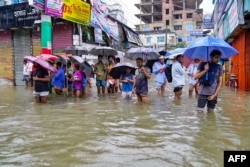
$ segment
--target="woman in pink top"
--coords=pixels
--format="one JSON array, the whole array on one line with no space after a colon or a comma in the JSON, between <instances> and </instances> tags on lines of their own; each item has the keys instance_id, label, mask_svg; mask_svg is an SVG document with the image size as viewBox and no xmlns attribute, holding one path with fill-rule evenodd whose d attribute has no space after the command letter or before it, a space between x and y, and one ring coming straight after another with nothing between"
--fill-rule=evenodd
<instances>
[{"instance_id":1,"label":"woman in pink top","mask_svg":"<svg viewBox=\"0 0 250 167\"><path fill-rule=\"evenodd\" d=\"M80 97L82 90L82 84L83 86L82 79L82 73L79 69L79 64L75 64L74 67L75 69L73 75L73 87L74 93L76 97Z\"/></svg>"}]
</instances>

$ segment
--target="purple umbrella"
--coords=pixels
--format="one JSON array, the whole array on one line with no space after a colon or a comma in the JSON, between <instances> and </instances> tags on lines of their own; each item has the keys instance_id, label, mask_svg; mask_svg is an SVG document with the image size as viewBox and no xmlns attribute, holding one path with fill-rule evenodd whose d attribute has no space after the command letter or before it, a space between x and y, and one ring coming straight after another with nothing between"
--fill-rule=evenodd
<instances>
[{"instance_id":1,"label":"purple umbrella","mask_svg":"<svg viewBox=\"0 0 250 167\"><path fill-rule=\"evenodd\" d=\"M48 70L49 71L53 72L54 74L57 70L55 68L46 61L39 58L36 58L33 62L38 64L42 67Z\"/></svg>"},{"instance_id":2,"label":"purple umbrella","mask_svg":"<svg viewBox=\"0 0 250 167\"><path fill-rule=\"evenodd\" d=\"M24 59L25 60L35 63L39 64L39 65L47 70L53 72L54 74L57 70L51 65L46 61L39 58L38 58L31 56L25 56Z\"/></svg>"},{"instance_id":3,"label":"purple umbrella","mask_svg":"<svg viewBox=\"0 0 250 167\"><path fill-rule=\"evenodd\" d=\"M37 58L33 56L26 56L25 55L24 60L32 62Z\"/></svg>"}]
</instances>

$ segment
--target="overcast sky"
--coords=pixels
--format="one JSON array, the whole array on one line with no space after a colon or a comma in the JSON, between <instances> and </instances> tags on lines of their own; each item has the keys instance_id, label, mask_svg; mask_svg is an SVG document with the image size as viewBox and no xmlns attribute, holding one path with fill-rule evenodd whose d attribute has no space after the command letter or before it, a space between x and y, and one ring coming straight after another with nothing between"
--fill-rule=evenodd
<instances>
[{"instance_id":1,"label":"overcast sky","mask_svg":"<svg viewBox=\"0 0 250 167\"><path fill-rule=\"evenodd\" d=\"M135 3L139 3L139 0L117 0L123 7L124 12L126 17L128 21L128 25L132 28L136 28L133 26L136 24L140 24L140 20L135 17L134 14L138 14L139 13L139 9L134 6ZM212 13L213 11L213 7L212 0L203 0L203 2L200 7L201 8L203 8L205 14ZM113 2L116 0L112 0Z\"/></svg>"}]
</instances>

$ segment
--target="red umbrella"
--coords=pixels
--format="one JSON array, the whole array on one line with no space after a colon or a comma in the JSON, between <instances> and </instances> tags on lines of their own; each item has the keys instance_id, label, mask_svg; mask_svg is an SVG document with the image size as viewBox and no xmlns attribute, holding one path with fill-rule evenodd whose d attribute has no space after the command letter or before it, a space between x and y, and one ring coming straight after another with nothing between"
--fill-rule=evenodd
<instances>
[{"instance_id":1,"label":"red umbrella","mask_svg":"<svg viewBox=\"0 0 250 167\"><path fill-rule=\"evenodd\" d=\"M50 61L55 62L58 58L59 57L49 54L41 54L36 57L46 61Z\"/></svg>"}]
</instances>

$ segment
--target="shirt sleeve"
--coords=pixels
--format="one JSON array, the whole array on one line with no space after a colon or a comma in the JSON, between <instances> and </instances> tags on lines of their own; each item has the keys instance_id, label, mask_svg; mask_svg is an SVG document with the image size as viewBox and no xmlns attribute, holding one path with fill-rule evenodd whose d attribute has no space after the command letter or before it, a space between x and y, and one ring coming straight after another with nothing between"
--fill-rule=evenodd
<instances>
[{"instance_id":1,"label":"shirt sleeve","mask_svg":"<svg viewBox=\"0 0 250 167\"><path fill-rule=\"evenodd\" d=\"M223 68L220 64L219 71L219 77L222 77L223 75Z\"/></svg>"},{"instance_id":2,"label":"shirt sleeve","mask_svg":"<svg viewBox=\"0 0 250 167\"><path fill-rule=\"evenodd\" d=\"M153 65L152 70L153 68L153 73L157 74L158 72L159 74L159 67L158 69L159 65L158 67L157 63L156 61Z\"/></svg>"},{"instance_id":3,"label":"shirt sleeve","mask_svg":"<svg viewBox=\"0 0 250 167\"><path fill-rule=\"evenodd\" d=\"M193 64L190 64L187 70L187 73L190 74L192 73L191 70L193 68Z\"/></svg>"},{"instance_id":4,"label":"shirt sleeve","mask_svg":"<svg viewBox=\"0 0 250 167\"><path fill-rule=\"evenodd\" d=\"M176 70L179 72L180 75L184 75L185 73L184 67L183 69L182 67L179 63Z\"/></svg>"}]
</instances>

